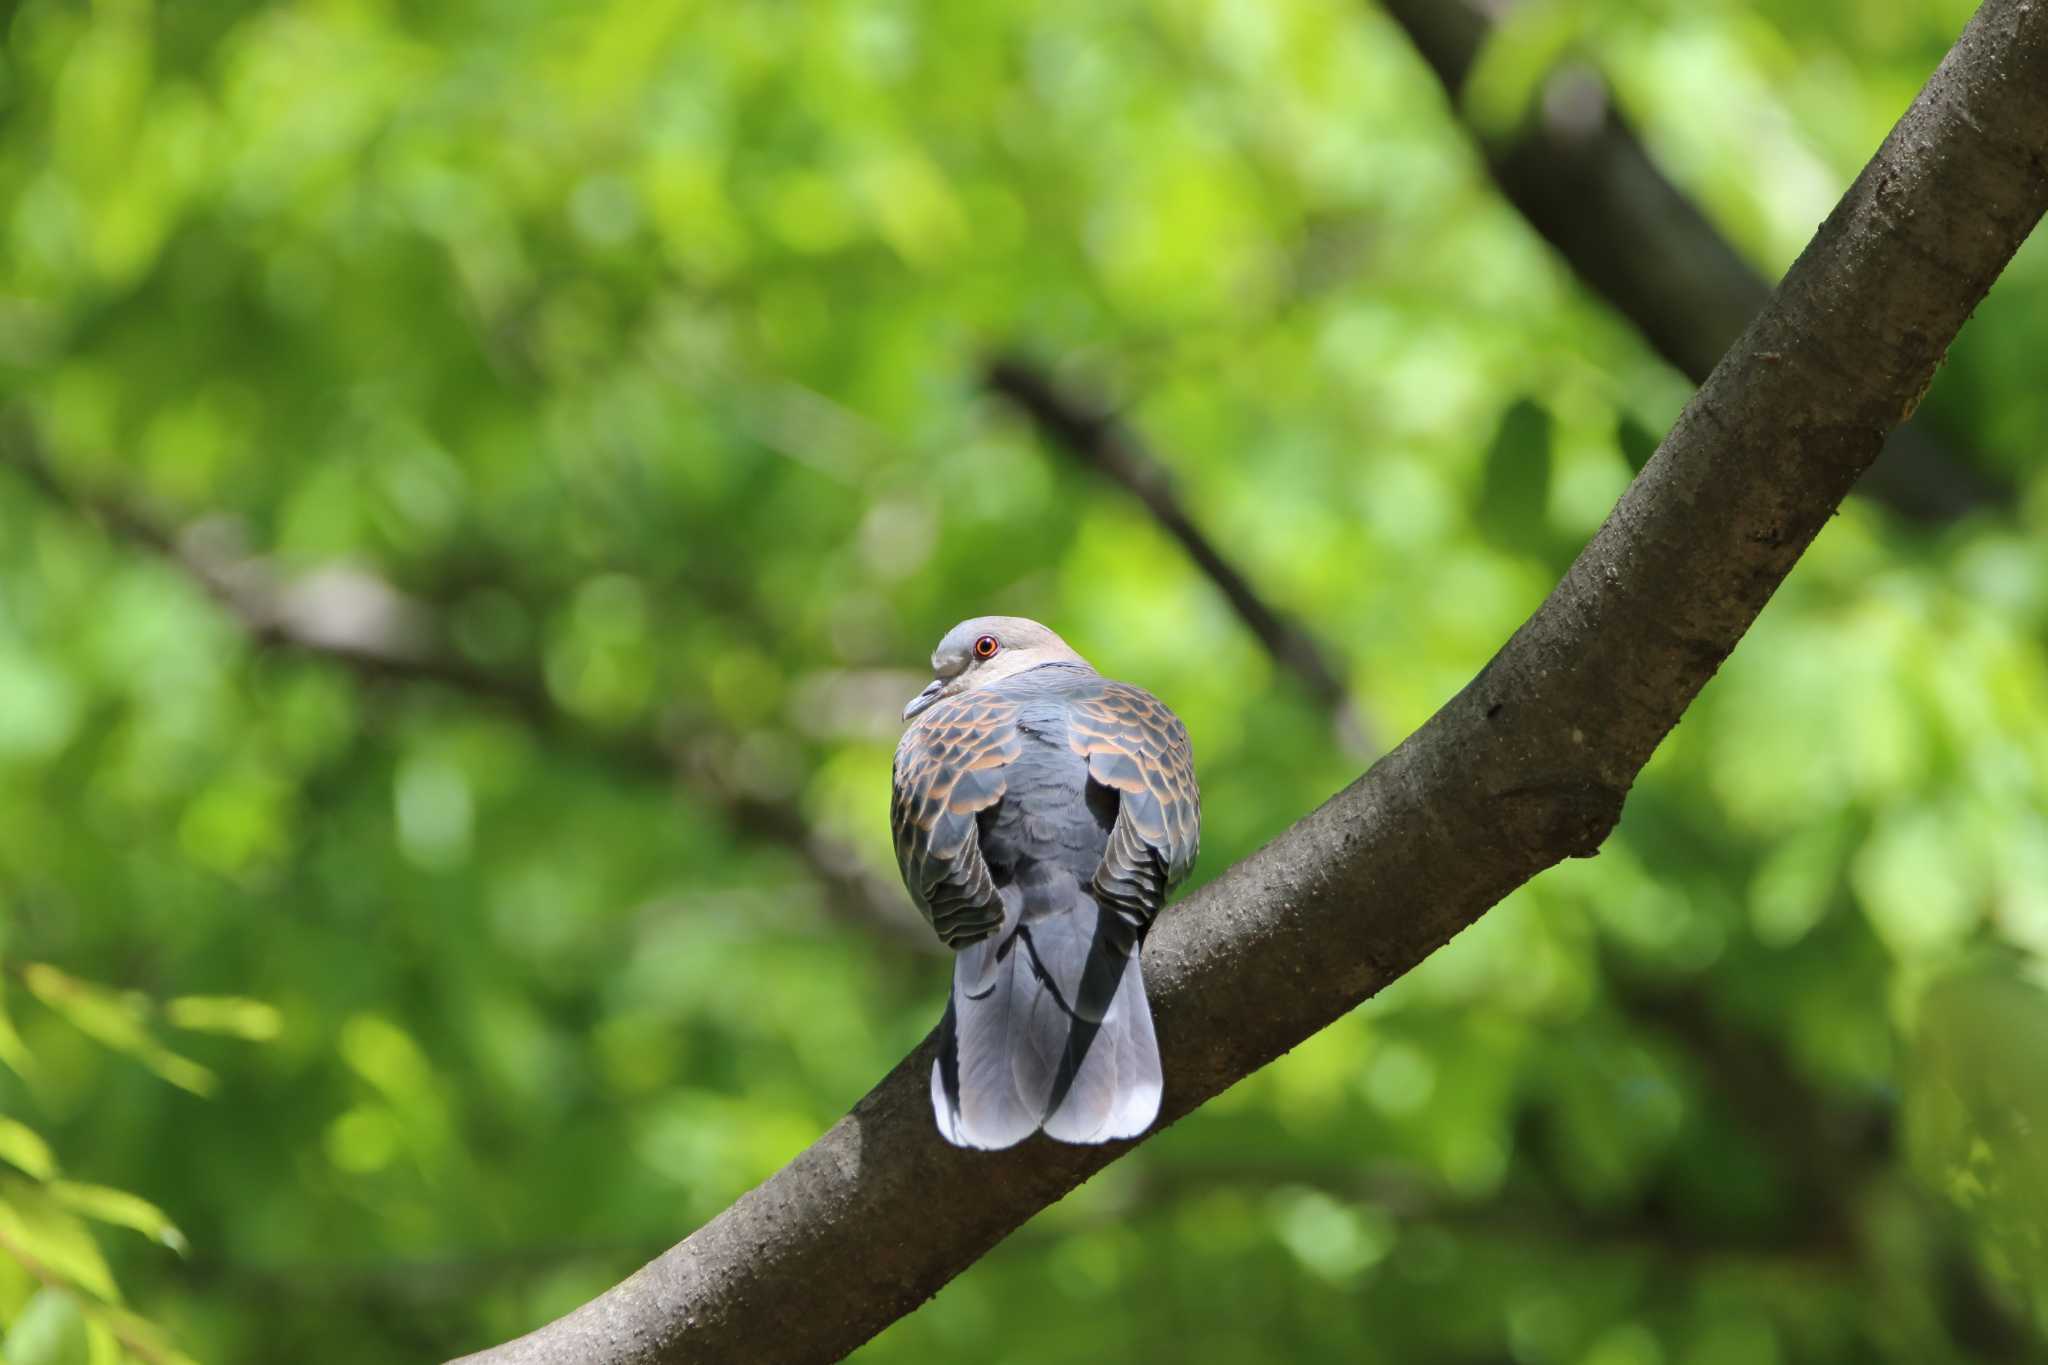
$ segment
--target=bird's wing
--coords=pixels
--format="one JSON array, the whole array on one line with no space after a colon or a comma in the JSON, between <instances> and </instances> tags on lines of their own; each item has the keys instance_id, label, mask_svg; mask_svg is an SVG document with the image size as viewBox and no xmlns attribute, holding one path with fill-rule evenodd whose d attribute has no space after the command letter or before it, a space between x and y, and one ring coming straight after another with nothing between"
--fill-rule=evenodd
<instances>
[{"instance_id":1,"label":"bird's wing","mask_svg":"<svg viewBox=\"0 0 2048 1365\"><path fill-rule=\"evenodd\" d=\"M1162 703L1143 689L1117 681L1095 680L1070 695L1068 738L1073 749L1087 759L1091 780L1117 793L1119 809L1093 886L1099 898L1115 906L1134 929L1141 930L1157 913L1169 892L1184 879L1199 853L1199 796L1186 726Z\"/></svg>"},{"instance_id":2,"label":"bird's wing","mask_svg":"<svg viewBox=\"0 0 2048 1365\"><path fill-rule=\"evenodd\" d=\"M1016 702L987 692L963 694L933 706L903 735L894 760L892 822L897 859L907 888L942 940L956 950L987 937L1002 924L1003 908L978 842L976 815L1001 800L1007 789L1007 767L1021 751Z\"/></svg>"}]
</instances>

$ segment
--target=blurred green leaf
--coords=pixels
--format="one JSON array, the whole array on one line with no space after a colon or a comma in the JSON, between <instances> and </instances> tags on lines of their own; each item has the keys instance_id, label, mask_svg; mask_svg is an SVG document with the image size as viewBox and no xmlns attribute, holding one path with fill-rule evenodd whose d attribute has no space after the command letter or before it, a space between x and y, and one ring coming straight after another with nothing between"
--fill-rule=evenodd
<instances>
[{"instance_id":1,"label":"blurred green leaf","mask_svg":"<svg viewBox=\"0 0 2048 1365\"><path fill-rule=\"evenodd\" d=\"M1486 454L1475 517L1491 541L1513 552L1546 557L1556 542L1548 519L1553 460L1553 422L1547 410L1533 401L1521 398L1504 410Z\"/></svg>"},{"instance_id":2,"label":"blurred green leaf","mask_svg":"<svg viewBox=\"0 0 2048 1365\"><path fill-rule=\"evenodd\" d=\"M1839 828L1819 825L1789 836L1767 855L1752 878L1749 897L1751 921L1760 939L1772 947L1784 947L1797 942L1813 931L1840 893L1845 832Z\"/></svg>"},{"instance_id":3,"label":"blurred green leaf","mask_svg":"<svg viewBox=\"0 0 2048 1365\"><path fill-rule=\"evenodd\" d=\"M106 1305L88 1303L85 1307L88 1336L88 1358L91 1365L125 1365L130 1361L139 1359L147 1365L155 1365L159 1360L168 1365L189 1360L173 1353L159 1352L152 1354L146 1346L131 1355L124 1350L121 1337L108 1321L109 1315L123 1312ZM137 1336L130 1339L139 1342L146 1342L147 1338ZM135 1316L123 1313L126 1318Z\"/></svg>"},{"instance_id":4,"label":"blurred green leaf","mask_svg":"<svg viewBox=\"0 0 2048 1365\"><path fill-rule=\"evenodd\" d=\"M189 1248L185 1237L159 1208L138 1196L112 1188L60 1179L51 1181L47 1188L52 1198L63 1207L94 1220L132 1229L183 1255Z\"/></svg>"},{"instance_id":5,"label":"blurred green leaf","mask_svg":"<svg viewBox=\"0 0 2048 1365\"><path fill-rule=\"evenodd\" d=\"M93 1365L112 1365L116 1361L139 1360L151 1365L197 1365L193 1358L177 1349L162 1328L136 1313L117 1304L87 1303L83 1307L93 1339Z\"/></svg>"},{"instance_id":6,"label":"blurred green leaf","mask_svg":"<svg viewBox=\"0 0 2048 1365\"><path fill-rule=\"evenodd\" d=\"M0 974L0 1062L24 1081L33 1081L33 1059L20 1035L6 1006L6 980L4 974Z\"/></svg>"},{"instance_id":7,"label":"blurred green leaf","mask_svg":"<svg viewBox=\"0 0 2048 1365\"><path fill-rule=\"evenodd\" d=\"M1625 413L1620 416L1617 432L1618 446L1632 473L1640 473L1654 455L1661 442L1661 434L1644 425L1633 413Z\"/></svg>"},{"instance_id":8,"label":"blurred green leaf","mask_svg":"<svg viewBox=\"0 0 2048 1365\"><path fill-rule=\"evenodd\" d=\"M197 1095L208 1095L217 1083L212 1071L171 1051L155 1038L147 1025L148 999L133 993L122 993L81 980L45 963L28 963L22 969L23 980L38 999L78 1029L110 1049L136 1059L165 1080Z\"/></svg>"},{"instance_id":9,"label":"blurred green leaf","mask_svg":"<svg viewBox=\"0 0 2048 1365\"><path fill-rule=\"evenodd\" d=\"M21 656L0 644L0 696L7 697L7 705L0 708L0 760L52 756L69 741L78 720L79 697L63 674L30 657Z\"/></svg>"},{"instance_id":10,"label":"blurred green leaf","mask_svg":"<svg viewBox=\"0 0 2048 1365\"><path fill-rule=\"evenodd\" d=\"M164 1014L169 1023L182 1029L221 1034L259 1042L274 1041L282 1032L283 1018L275 1006L262 1001L236 996L183 996L167 1001Z\"/></svg>"},{"instance_id":11,"label":"blurred green leaf","mask_svg":"<svg viewBox=\"0 0 2048 1365\"><path fill-rule=\"evenodd\" d=\"M1929 988L1918 1002L1916 1036L1907 1074L1906 1119L1909 1150L1921 1177L1967 1215L1983 1242L1986 1263L2027 1301L2041 1330L2048 1333L2048 993L2002 968L1984 967L1953 974Z\"/></svg>"},{"instance_id":12,"label":"blurred green leaf","mask_svg":"<svg viewBox=\"0 0 2048 1365\"><path fill-rule=\"evenodd\" d=\"M57 1170L53 1154L41 1136L17 1120L0 1116L0 1157L25 1173L39 1180L49 1180Z\"/></svg>"},{"instance_id":13,"label":"blurred green leaf","mask_svg":"<svg viewBox=\"0 0 2048 1365\"><path fill-rule=\"evenodd\" d=\"M1520 0L1500 11L1464 84L1460 103L1473 126L1488 137L1506 136L1527 118L1544 85L1581 36L1588 18L1585 0Z\"/></svg>"},{"instance_id":14,"label":"blurred green leaf","mask_svg":"<svg viewBox=\"0 0 2048 1365\"><path fill-rule=\"evenodd\" d=\"M61 1290L46 1287L37 1291L22 1311L13 1318L0 1342L0 1355L10 1365L93 1365L86 1320L73 1296Z\"/></svg>"},{"instance_id":15,"label":"blurred green leaf","mask_svg":"<svg viewBox=\"0 0 2048 1365\"><path fill-rule=\"evenodd\" d=\"M119 1294L108 1265L84 1223L60 1204L44 1187L0 1174L0 1249L22 1261L39 1277L47 1275L74 1286L105 1302L118 1302Z\"/></svg>"}]
</instances>

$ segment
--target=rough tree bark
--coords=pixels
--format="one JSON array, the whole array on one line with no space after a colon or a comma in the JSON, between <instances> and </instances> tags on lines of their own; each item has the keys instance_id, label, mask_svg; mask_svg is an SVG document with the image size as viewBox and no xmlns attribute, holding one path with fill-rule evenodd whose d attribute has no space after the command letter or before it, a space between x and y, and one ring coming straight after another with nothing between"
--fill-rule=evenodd
<instances>
[{"instance_id":1,"label":"rough tree bark","mask_svg":"<svg viewBox=\"0 0 2048 1365\"><path fill-rule=\"evenodd\" d=\"M1657 352L1695 383L1702 382L1771 293L1767 281L1663 173L1617 108L1597 71L1569 62L1548 76L1541 95L1521 126L1501 139L1481 139L1481 152L1502 193L1584 282L1637 328ZM1893 435L1857 491L1918 522L1946 521L2012 502L2013 490L1925 432L1907 425ZM1380 0L1385 10L1411 40L1455 106L1504 5L1497 0Z\"/></svg>"},{"instance_id":2,"label":"rough tree bark","mask_svg":"<svg viewBox=\"0 0 2048 1365\"><path fill-rule=\"evenodd\" d=\"M1550 597L1462 692L1348 789L1162 917L1146 952L1168 1080L1165 1118L1178 1118L1338 1017L1433 952L1517 885L1564 857L1592 855L1613 826L1635 775L1931 381L1946 346L2048 205L2048 0L1986 0L1950 54ZM916 1306L1026 1219L1124 1151L1035 1141L996 1156L952 1150L939 1139L928 1110L929 1039L788 1167L614 1289L531 1335L467 1359L480 1365L643 1365L687 1361L819 1361L841 1356Z\"/></svg>"}]
</instances>

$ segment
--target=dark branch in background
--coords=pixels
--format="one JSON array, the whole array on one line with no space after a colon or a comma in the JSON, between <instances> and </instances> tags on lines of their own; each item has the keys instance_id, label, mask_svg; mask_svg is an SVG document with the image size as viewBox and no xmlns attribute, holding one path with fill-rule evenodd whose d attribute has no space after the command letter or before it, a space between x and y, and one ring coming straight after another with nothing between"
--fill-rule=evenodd
<instances>
[{"instance_id":1,"label":"dark branch in background","mask_svg":"<svg viewBox=\"0 0 2048 1365\"><path fill-rule=\"evenodd\" d=\"M553 714L539 683L499 677L438 649L430 613L420 604L373 576L351 568L328 568L288 583L279 580L267 563L240 553L232 524L224 520L202 521L175 532L122 500L73 488L52 466L41 449L37 434L24 415L12 414L0 436L0 457L53 501L67 507L118 539L145 549L187 574L259 643L328 658L366 677L434 682L484 696L536 718ZM659 755L647 754L646 766L657 765Z\"/></svg>"},{"instance_id":2,"label":"dark branch in background","mask_svg":"<svg viewBox=\"0 0 2048 1365\"><path fill-rule=\"evenodd\" d=\"M933 944L896 886L875 873L857 851L818 831L795 804L733 789L667 740L652 723L619 733L581 724L558 705L537 672L509 672L480 667L451 647L434 609L361 568L333 565L287 580L267 561L242 551L226 519L203 520L176 531L124 500L75 488L51 465L25 415L13 414L0 424L0 465L14 467L42 492L119 539L152 552L200 585L257 643L342 665L366 680L437 684L513 711L540 731L639 777L675 780L744 838L790 850L820 886L827 910L929 949Z\"/></svg>"},{"instance_id":3,"label":"dark branch in background","mask_svg":"<svg viewBox=\"0 0 2048 1365\"><path fill-rule=\"evenodd\" d=\"M1167 1080L1163 1119L1176 1119L1356 1006L1442 945L1515 887L1564 857L1592 855L1613 827L1634 778L1931 381L1944 349L2048 206L2048 7L2035 0L1989 0L1759 315L1695 395L1663 443L1548 599L1463 691L1352 786L1162 917L1145 950ZM492 1365L820 1361L838 1358L923 1301L1017 1226L1128 1149L1031 1142L997 1155L948 1148L929 1117L929 1038L819 1140L768 1181L614 1289L531 1335L471 1358Z\"/></svg>"},{"instance_id":4,"label":"dark branch in background","mask_svg":"<svg viewBox=\"0 0 2048 1365\"><path fill-rule=\"evenodd\" d=\"M1697 385L1770 297L1770 286L1663 173L1612 101L1605 81L1588 66L1568 63L1549 75L1521 127L1499 140L1479 139L1488 167L1506 197L1588 285L1634 325L1657 352ZM1941 522L2013 502L2014 490L1922 430L1908 425L1895 432L1858 489L1917 522ZM1494 24L1477 0L1380 0L1387 12L1408 35L1455 105Z\"/></svg>"},{"instance_id":5,"label":"dark branch in background","mask_svg":"<svg viewBox=\"0 0 2048 1365\"><path fill-rule=\"evenodd\" d=\"M1779 1040L1735 1025L1723 1017L1701 984L1651 984L1611 960L1602 965L1609 996L1631 1027L1670 1039L1695 1069L1710 1101L1777 1163L1779 1187L1788 1192L1787 1221L1812 1245L1851 1251L1857 1244L1858 1204L1865 1187L1891 1154L1891 1113L1872 1105L1830 1104L1796 1069Z\"/></svg>"},{"instance_id":6,"label":"dark branch in background","mask_svg":"<svg viewBox=\"0 0 2048 1365\"><path fill-rule=\"evenodd\" d=\"M1085 466L1125 488L1179 542L1281 668L1295 677L1313 699L1331 713L1340 741L1353 754L1363 756L1371 745L1368 729L1336 665L1308 631L1265 600L1190 516L1173 487L1171 475L1134 429L1119 418L1061 388L1051 375L1029 362L1015 356L994 358L984 370L985 385L1013 403L1033 420L1043 434Z\"/></svg>"}]
</instances>

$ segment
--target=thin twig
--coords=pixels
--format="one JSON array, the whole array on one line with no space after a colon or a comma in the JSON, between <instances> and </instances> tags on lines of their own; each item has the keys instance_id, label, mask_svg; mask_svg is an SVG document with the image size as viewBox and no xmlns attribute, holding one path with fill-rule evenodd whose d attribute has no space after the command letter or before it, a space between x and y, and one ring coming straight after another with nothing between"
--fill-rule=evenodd
<instances>
[{"instance_id":1,"label":"thin twig","mask_svg":"<svg viewBox=\"0 0 2048 1365\"><path fill-rule=\"evenodd\" d=\"M1270 603L1195 521L1177 494L1167 468L1128 423L1063 389L1049 373L1021 357L1005 356L989 361L983 378L988 388L1017 405L1045 434L1086 467L1123 487L1179 542L1281 668L1292 675L1316 702L1328 710L1343 746L1355 756L1370 751L1369 728L1328 652L1305 628Z\"/></svg>"}]
</instances>

